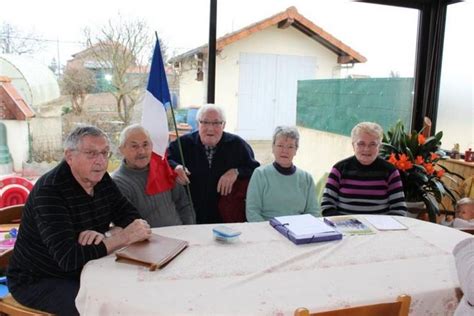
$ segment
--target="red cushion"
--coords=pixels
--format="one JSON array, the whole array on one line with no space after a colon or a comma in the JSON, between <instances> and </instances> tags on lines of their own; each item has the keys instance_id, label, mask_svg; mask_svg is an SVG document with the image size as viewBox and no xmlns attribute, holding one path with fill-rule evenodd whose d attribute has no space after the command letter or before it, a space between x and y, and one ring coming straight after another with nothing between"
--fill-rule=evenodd
<instances>
[{"instance_id":1,"label":"red cushion","mask_svg":"<svg viewBox=\"0 0 474 316\"><path fill-rule=\"evenodd\" d=\"M231 193L225 196L220 196L218 203L218 210L223 222L227 223L238 222L245 222L246 220L245 207L246 209L245 203L247 188L249 183L249 179L237 179L233 185Z\"/></svg>"}]
</instances>

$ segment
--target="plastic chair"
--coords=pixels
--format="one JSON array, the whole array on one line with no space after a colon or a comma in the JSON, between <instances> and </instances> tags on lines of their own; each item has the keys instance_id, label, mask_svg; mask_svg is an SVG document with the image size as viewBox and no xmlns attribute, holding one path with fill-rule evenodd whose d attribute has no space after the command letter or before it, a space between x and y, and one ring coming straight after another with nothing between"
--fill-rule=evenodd
<instances>
[{"instance_id":1,"label":"plastic chair","mask_svg":"<svg viewBox=\"0 0 474 316\"><path fill-rule=\"evenodd\" d=\"M407 295L400 295L395 302L384 303L360 306L334 310L322 312L310 313L308 309L304 308L299 308L295 311L294 316L377 316L381 315L388 316L408 316L411 301L411 297Z\"/></svg>"}]
</instances>

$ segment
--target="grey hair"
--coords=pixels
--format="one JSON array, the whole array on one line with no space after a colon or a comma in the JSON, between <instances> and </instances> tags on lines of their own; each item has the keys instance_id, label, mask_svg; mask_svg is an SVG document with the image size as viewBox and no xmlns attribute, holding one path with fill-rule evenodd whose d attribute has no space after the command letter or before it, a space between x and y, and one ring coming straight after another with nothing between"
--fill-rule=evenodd
<instances>
[{"instance_id":1,"label":"grey hair","mask_svg":"<svg viewBox=\"0 0 474 316\"><path fill-rule=\"evenodd\" d=\"M119 148L123 147L124 146L126 141L131 133L137 131L143 132L150 140L151 138L149 131L139 124L132 124L123 129L119 137Z\"/></svg>"},{"instance_id":2,"label":"grey hair","mask_svg":"<svg viewBox=\"0 0 474 316\"><path fill-rule=\"evenodd\" d=\"M297 149L299 146L299 142L300 136L298 131L296 127L284 126L277 126L274 131L273 136L273 146L276 142L277 137L281 136L296 140L295 141L296 147Z\"/></svg>"},{"instance_id":3,"label":"grey hair","mask_svg":"<svg viewBox=\"0 0 474 316\"><path fill-rule=\"evenodd\" d=\"M99 128L95 126L89 125L80 125L70 132L70 133L66 138L63 145L65 150L77 150L79 144L85 136L100 137L104 137L110 145L110 139L105 132Z\"/></svg>"},{"instance_id":4,"label":"grey hair","mask_svg":"<svg viewBox=\"0 0 474 316\"><path fill-rule=\"evenodd\" d=\"M474 199L467 197L465 197L456 202L456 210L459 210L459 207L465 205L469 205L473 204L474 206Z\"/></svg>"},{"instance_id":5,"label":"grey hair","mask_svg":"<svg viewBox=\"0 0 474 316\"><path fill-rule=\"evenodd\" d=\"M207 112L214 111L218 113L220 117L223 122L226 122L225 114L223 110L220 106L213 104L206 104L202 106L201 106L197 112L196 117L199 122L202 118Z\"/></svg>"},{"instance_id":6,"label":"grey hair","mask_svg":"<svg viewBox=\"0 0 474 316\"><path fill-rule=\"evenodd\" d=\"M360 134L365 133L372 135L379 138L380 142L383 138L383 128L378 124L374 122L363 122L359 123L352 129L351 134L352 142L355 142L356 139Z\"/></svg>"}]
</instances>

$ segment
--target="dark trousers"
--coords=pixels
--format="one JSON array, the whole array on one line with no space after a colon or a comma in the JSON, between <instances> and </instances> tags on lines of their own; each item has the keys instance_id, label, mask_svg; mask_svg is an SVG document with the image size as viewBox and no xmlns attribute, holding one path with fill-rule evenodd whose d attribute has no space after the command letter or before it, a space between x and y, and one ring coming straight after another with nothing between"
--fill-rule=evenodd
<instances>
[{"instance_id":1,"label":"dark trousers","mask_svg":"<svg viewBox=\"0 0 474 316\"><path fill-rule=\"evenodd\" d=\"M11 293L15 300L24 306L55 314L56 315L79 315L75 305L75 299L79 290L79 281L72 280L56 279L50 278L52 279L43 279L36 283L24 286L16 287Z\"/></svg>"}]
</instances>

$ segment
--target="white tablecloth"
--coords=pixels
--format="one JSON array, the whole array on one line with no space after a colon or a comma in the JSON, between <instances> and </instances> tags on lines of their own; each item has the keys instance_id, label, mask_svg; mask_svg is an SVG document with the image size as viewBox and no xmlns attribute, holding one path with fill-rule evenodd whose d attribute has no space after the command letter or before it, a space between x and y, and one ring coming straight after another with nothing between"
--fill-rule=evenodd
<instances>
[{"instance_id":1,"label":"white tablecloth","mask_svg":"<svg viewBox=\"0 0 474 316\"><path fill-rule=\"evenodd\" d=\"M213 238L212 229L215 225L176 226L154 229L154 233L189 241L189 247L163 269L152 272L143 267L115 262L115 255L89 262L81 274L81 287L75 302L81 315L292 315L297 307L306 307L313 311L395 300L399 294L412 295L411 315L452 315L459 301L459 286L452 250L458 242L472 236L454 229L409 218L399 218L410 229L403 231L378 231L374 235L344 236L343 240L302 245L295 245L266 223L227 224L243 232L238 241L230 244L219 242Z\"/></svg>"}]
</instances>

